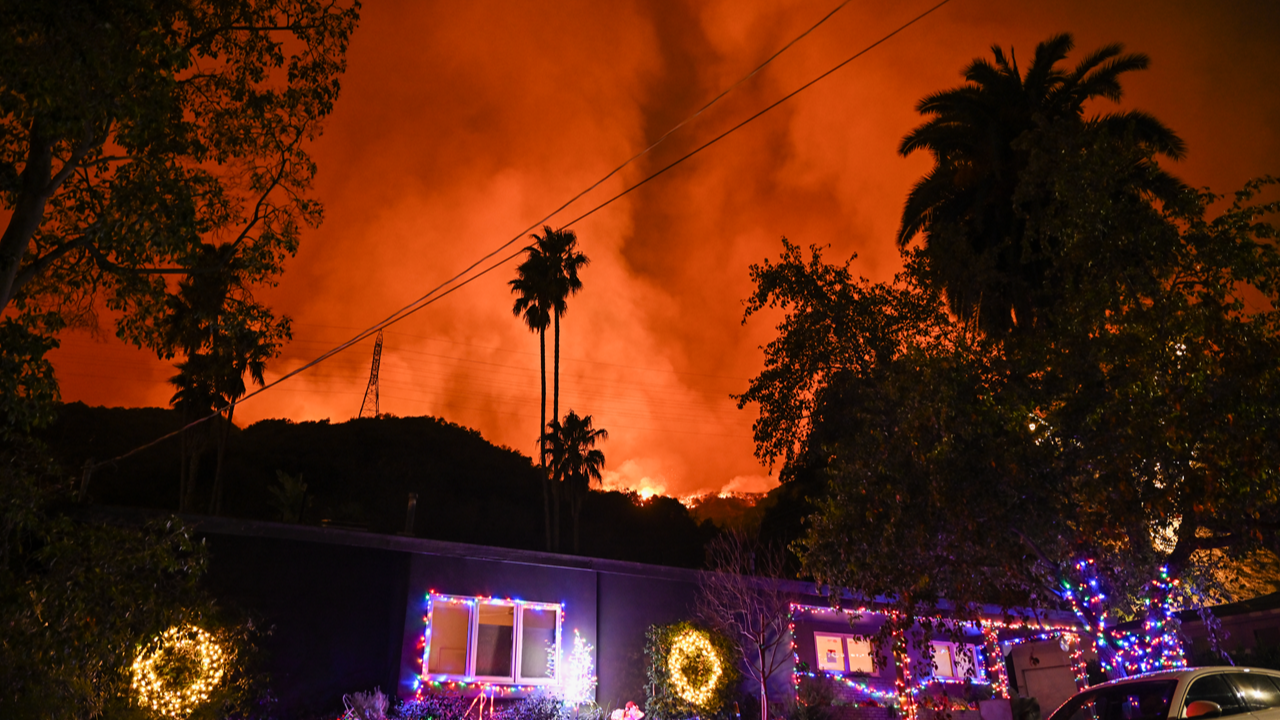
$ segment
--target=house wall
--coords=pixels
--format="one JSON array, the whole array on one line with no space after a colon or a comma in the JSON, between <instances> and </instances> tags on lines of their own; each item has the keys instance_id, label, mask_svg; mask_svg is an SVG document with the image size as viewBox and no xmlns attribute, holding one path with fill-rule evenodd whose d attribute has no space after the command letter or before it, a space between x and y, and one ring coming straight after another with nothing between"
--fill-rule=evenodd
<instances>
[{"instance_id":1,"label":"house wall","mask_svg":"<svg viewBox=\"0 0 1280 720\"><path fill-rule=\"evenodd\" d=\"M1225 650L1234 656L1239 655L1244 657L1235 657L1236 661L1246 660L1249 653L1257 649L1269 649L1280 646L1280 608L1271 608L1255 612L1224 616L1217 618L1227 635L1223 645ZM1202 622L1197 618L1193 620L1183 620L1182 625L1183 631L1190 641L1192 647L1199 651L1207 650L1209 645L1207 635Z\"/></svg>"},{"instance_id":2,"label":"house wall","mask_svg":"<svg viewBox=\"0 0 1280 720\"><path fill-rule=\"evenodd\" d=\"M643 706L646 697L647 663L644 653L646 631L651 625L671 623L692 618L698 586L691 580L648 577L614 572L598 572L596 576L599 584L599 642L597 646L597 674L599 678L596 701L606 708L623 707L628 700Z\"/></svg>"},{"instance_id":3,"label":"house wall","mask_svg":"<svg viewBox=\"0 0 1280 720\"><path fill-rule=\"evenodd\" d=\"M405 594L410 555L403 552L281 538L202 533L211 553L206 582L221 605L236 613L246 614L263 633L257 640L279 709L300 715L340 706L342 694L379 688L392 693L398 678L405 611Z\"/></svg>"},{"instance_id":4,"label":"house wall","mask_svg":"<svg viewBox=\"0 0 1280 720\"><path fill-rule=\"evenodd\" d=\"M221 602L250 611L259 626L273 628L262 640L279 713L301 715L339 705L343 693L378 689L410 698L421 669L425 600L428 591L451 595L505 597L564 604L562 653L569 649L575 628L595 647L598 702L608 708L644 701L646 684L645 633L650 626L694 618L700 573L689 570L320 528L207 518L198 520L198 531L212 547L209 585ZM797 649L801 660L815 668L813 631L854 634L842 615L805 612L796 614ZM789 662L775 674L770 685L771 700L791 697L793 669ZM789 583L796 602L821 607L823 599L809 594L812 584ZM893 689L894 670L890 664L866 679L877 689ZM1052 642L1032 671L1063 665L1068 686L1072 683L1066 662L1044 664L1055 646ZM1022 672L1017 679L1023 692L1037 679ZM869 618L857 631L874 632L876 620ZM1059 699L1045 696L1040 703L1047 712ZM754 695L758 690L744 677L744 689ZM1018 668L1027 668L1027 658L1014 657Z\"/></svg>"},{"instance_id":5,"label":"house wall","mask_svg":"<svg viewBox=\"0 0 1280 720\"><path fill-rule=\"evenodd\" d=\"M482 596L564 604L562 656L572 647L573 632L576 628L588 643L598 647L596 574L592 571L572 568L550 567L518 562L467 558L418 553L410 556L403 622L397 690L401 697L412 697L416 691L416 681L421 671L422 649L421 641L425 628L426 594L431 591L449 595Z\"/></svg>"}]
</instances>

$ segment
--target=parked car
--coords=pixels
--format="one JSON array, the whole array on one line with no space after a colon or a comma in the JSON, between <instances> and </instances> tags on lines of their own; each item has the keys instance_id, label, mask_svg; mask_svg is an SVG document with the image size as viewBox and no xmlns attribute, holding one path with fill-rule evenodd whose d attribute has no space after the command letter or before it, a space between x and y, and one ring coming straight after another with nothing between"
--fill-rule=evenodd
<instances>
[{"instance_id":1,"label":"parked car","mask_svg":"<svg viewBox=\"0 0 1280 720\"><path fill-rule=\"evenodd\" d=\"M1280 720L1280 672L1254 668L1224 667L1200 668L1150 673L1097 685L1075 695L1052 714L1049 720L1170 720L1176 718L1213 718L1239 715L1244 720L1251 716L1260 720Z\"/></svg>"}]
</instances>

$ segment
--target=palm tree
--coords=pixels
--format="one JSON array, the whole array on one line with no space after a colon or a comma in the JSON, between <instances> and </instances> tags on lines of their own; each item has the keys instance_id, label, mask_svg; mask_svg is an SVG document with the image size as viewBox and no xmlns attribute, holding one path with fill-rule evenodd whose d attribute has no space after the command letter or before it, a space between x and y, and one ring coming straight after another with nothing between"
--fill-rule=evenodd
<instances>
[{"instance_id":1,"label":"palm tree","mask_svg":"<svg viewBox=\"0 0 1280 720\"><path fill-rule=\"evenodd\" d=\"M170 402L181 414L184 429L181 434L180 473L178 512L190 512L194 510L199 463L205 449L209 430L203 424L190 427L186 426L212 412L218 405L217 394L210 380L211 361L207 355L196 352L188 355L184 361L176 363L178 373L167 381L177 389Z\"/></svg>"},{"instance_id":2,"label":"palm tree","mask_svg":"<svg viewBox=\"0 0 1280 720\"><path fill-rule=\"evenodd\" d=\"M553 306L554 284L551 280L551 261L537 242L524 249L528 257L517 268L517 278L509 282L512 293L517 295L512 314L522 318L529 329L538 334L540 343L540 369L541 401L539 443L539 465L542 469L544 505L544 523L546 547L549 552L553 549L552 538L551 503L552 484L546 472L546 359L545 336Z\"/></svg>"},{"instance_id":3,"label":"palm tree","mask_svg":"<svg viewBox=\"0 0 1280 720\"><path fill-rule=\"evenodd\" d=\"M560 319L567 311L567 299L583 287L578 273L590 260L577 249L576 233L566 229L557 230L544 225L543 235L531 234L534 242L525 249L527 258L517 269L517 279L510 282L512 292L519 294L512 313L524 317L527 326L539 333L541 348L542 420L543 436L546 428L546 382L545 329L554 317L553 418L558 418L560 337ZM544 493L548 550L556 550L559 546L559 484L548 478ZM540 463L545 471L547 448L547 439L540 436Z\"/></svg>"},{"instance_id":4,"label":"palm tree","mask_svg":"<svg viewBox=\"0 0 1280 720\"><path fill-rule=\"evenodd\" d=\"M567 311L567 300L569 296L574 295L583 287L578 272L591 262L584 254L578 251L576 235L571 229L553 230L549 227L544 226L544 235L540 239L535 233L534 238L543 247L545 255L551 260L554 291L552 299L552 310L554 321L553 408L552 418L558 418L560 347L560 319Z\"/></svg>"},{"instance_id":5,"label":"palm tree","mask_svg":"<svg viewBox=\"0 0 1280 720\"><path fill-rule=\"evenodd\" d=\"M247 372L256 384L263 386L266 363L276 355L282 342L290 336L288 318L276 319L268 308L256 302L246 288L246 276L252 273L251 262L237 254L238 246L230 242L216 246L204 242L199 249L202 258L193 271L178 284L178 291L166 299L166 313L161 323L164 343L187 358L176 365L180 373L169 381L179 389L170 402L180 409L188 423L223 407L226 411L225 421L216 437L217 450L213 490L208 511L216 516L221 513L225 452L234 418L235 403L247 392L244 377ZM184 435L183 445L191 448L190 462L183 462L179 507L188 511L194 510L194 497L199 457L203 449L203 429L198 427Z\"/></svg>"},{"instance_id":6,"label":"palm tree","mask_svg":"<svg viewBox=\"0 0 1280 720\"><path fill-rule=\"evenodd\" d=\"M569 497L573 530L573 553L580 553L579 533L581 508L592 481L599 481L605 461L603 451L594 448L597 442L609 438L606 429L594 429L592 415L579 416L571 409L565 416L563 421L554 420L549 424L547 434L550 444L551 466L554 480L563 484Z\"/></svg>"},{"instance_id":7,"label":"palm tree","mask_svg":"<svg viewBox=\"0 0 1280 720\"><path fill-rule=\"evenodd\" d=\"M1024 246L1025 221L1015 204L1015 192L1030 155L1020 137L1064 123L1079 131L1103 133L1135 143L1149 154L1181 159L1186 151L1181 138L1151 115L1134 110L1084 119L1084 103L1100 96L1116 102L1121 98L1120 74L1147 68L1150 59L1145 54L1123 54L1123 45L1111 44L1093 51L1071 71L1056 67L1074 46L1071 34L1060 34L1038 44L1031 66L1021 75L1012 51L1007 57L1000 46L993 46L994 63L979 57L963 72L967 84L922 98L916 109L928 119L903 138L899 151L904 157L918 150L930 151L935 166L912 188L904 208L896 242L903 248L919 233L923 233L923 252L934 282L944 291L953 312L964 318L976 318L981 329L996 334L1033 327L1044 302L1036 294L1043 288L1050 248ZM1155 167L1148 167L1138 192L1165 200L1184 188L1179 181Z\"/></svg>"}]
</instances>

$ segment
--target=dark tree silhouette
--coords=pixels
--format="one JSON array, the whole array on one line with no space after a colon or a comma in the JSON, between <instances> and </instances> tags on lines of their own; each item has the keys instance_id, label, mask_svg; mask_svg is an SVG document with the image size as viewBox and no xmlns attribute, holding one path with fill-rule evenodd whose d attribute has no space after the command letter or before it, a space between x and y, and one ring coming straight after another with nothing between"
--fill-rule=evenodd
<instances>
[{"instance_id":1,"label":"dark tree silhouette","mask_svg":"<svg viewBox=\"0 0 1280 720\"><path fill-rule=\"evenodd\" d=\"M935 166L912 189L905 204L896 241L904 247L921 232L930 276L945 293L951 310L963 319L975 318L983 330L997 334L1032 327L1049 298L1043 297L1044 276L1050 265L1052 238L1028 238L1025 234L1027 207L1043 200L1014 195L1029 158L1024 136L1063 122L1082 132L1109 133L1154 153L1180 160L1185 146L1175 133L1149 114L1131 110L1084 119L1085 102L1101 97L1117 102L1121 96L1120 75L1149 66L1146 54L1123 54L1123 45L1111 44L1093 51L1070 72L1057 67L1073 47L1072 35L1063 33L1039 44L1027 73L1021 74L1012 52L1007 56L999 45L993 47L994 62L977 58L963 71L967 84L924 97L916 109L929 119L904 137L899 150L904 157L922 149L932 154ZM1148 156L1131 169L1136 191L1167 200L1184 190L1180 181L1152 166Z\"/></svg>"},{"instance_id":2,"label":"dark tree silhouette","mask_svg":"<svg viewBox=\"0 0 1280 720\"><path fill-rule=\"evenodd\" d=\"M545 255L550 261L553 286L552 311L554 322L553 400L551 417L558 418L560 351L560 319L567 311L567 299L583 288L578 272L590 263L589 259L577 249L577 238L574 232L566 229L556 230L544 226L544 234L540 239L535 233L534 237L542 247Z\"/></svg>"},{"instance_id":3,"label":"dark tree silhouette","mask_svg":"<svg viewBox=\"0 0 1280 720\"><path fill-rule=\"evenodd\" d=\"M302 229L320 223L323 208L306 196L317 168L305 149L336 102L347 46L359 16L359 3L300 0L208 0L148 2L69 0L57 3L6 3L0 34L0 216L0 308L11 322L49 335L67 323L91 317L100 299L117 312L116 334L132 343L158 350L160 330L155 322L171 287L165 275L188 275L202 260L201 245L212 237L231 240L242 257L252 258L253 282L269 281L296 250ZM47 310L56 318L50 322L33 322Z\"/></svg>"},{"instance_id":4,"label":"dark tree silhouette","mask_svg":"<svg viewBox=\"0 0 1280 720\"><path fill-rule=\"evenodd\" d=\"M579 416L571 409L565 416L563 422L554 419L548 427L549 452L553 481L563 486L569 499L573 530L573 553L580 553L580 519L581 509L592 482L600 480L605 457L602 451L594 448L597 442L607 440L608 434L604 428L594 429L592 415Z\"/></svg>"},{"instance_id":5,"label":"dark tree silhouette","mask_svg":"<svg viewBox=\"0 0 1280 720\"><path fill-rule=\"evenodd\" d=\"M576 234L567 229L557 230L545 225L542 235L532 234L534 242L525 249L526 259L517 269L517 278L508 284L518 296L513 308L513 314L523 317L527 326L540 334L542 400L541 427L544 435L539 441L540 465L546 467L545 456L548 451L546 435L546 383L545 332L554 317L553 419L558 418L560 319L567 311L567 299L583 287L577 272L590 261L577 248ZM559 546L559 484L549 478L547 506L548 550L556 550Z\"/></svg>"},{"instance_id":6,"label":"dark tree silhouette","mask_svg":"<svg viewBox=\"0 0 1280 720\"><path fill-rule=\"evenodd\" d=\"M223 494L223 470L227 441L233 424L235 404L246 392L244 377L246 373L260 386L265 384L266 362L277 355L281 344L291 336L289 318L275 318L269 309L254 300L246 279L252 276L252 260L242 256L233 242L216 246L203 243L200 251L203 262L179 284L178 291L166 298L166 315L157 323L161 329L160 351L168 358L181 353L187 360L178 364L179 374L169 381L179 388L172 401L182 412L187 423L217 411L225 411L225 419L216 430L217 455L213 489L208 509L212 515L220 514ZM187 512L194 509L193 496L203 436L210 431L196 426L184 433L183 449L192 451L184 463L180 508Z\"/></svg>"},{"instance_id":7,"label":"dark tree silhouette","mask_svg":"<svg viewBox=\"0 0 1280 720\"><path fill-rule=\"evenodd\" d=\"M525 248L526 258L517 268L517 278L509 282L512 293L517 295L512 314L522 318L529 329L538 334L540 345L540 375L541 397L539 443L539 466L542 471L543 481L545 542L547 551L553 550L552 502L554 489L546 467L546 402L547 398L546 377L546 330L550 322L556 288L552 280L552 262L537 242Z\"/></svg>"}]
</instances>

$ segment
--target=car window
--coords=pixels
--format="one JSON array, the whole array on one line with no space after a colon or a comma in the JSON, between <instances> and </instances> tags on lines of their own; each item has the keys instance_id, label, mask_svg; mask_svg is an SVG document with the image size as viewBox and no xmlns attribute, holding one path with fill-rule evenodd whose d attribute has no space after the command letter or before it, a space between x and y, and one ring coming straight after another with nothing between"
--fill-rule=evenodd
<instances>
[{"instance_id":1,"label":"car window","mask_svg":"<svg viewBox=\"0 0 1280 720\"><path fill-rule=\"evenodd\" d=\"M1280 707L1280 688L1272 677L1256 673L1231 673L1230 678L1240 692L1249 710L1262 710L1271 708Z\"/></svg>"},{"instance_id":2,"label":"car window","mask_svg":"<svg viewBox=\"0 0 1280 720\"><path fill-rule=\"evenodd\" d=\"M1184 702L1184 708L1192 702L1199 700L1204 700L1216 703L1221 707L1221 717L1246 712L1246 708L1224 674L1215 674L1202 677L1193 682L1187 692Z\"/></svg>"},{"instance_id":3,"label":"car window","mask_svg":"<svg viewBox=\"0 0 1280 720\"><path fill-rule=\"evenodd\" d=\"M1166 720L1176 683L1175 679L1117 685L1084 692L1070 700L1051 716L1050 720Z\"/></svg>"}]
</instances>

